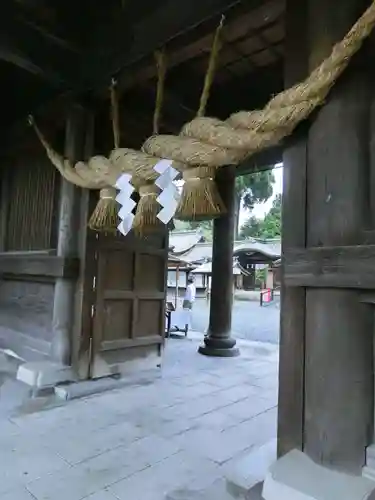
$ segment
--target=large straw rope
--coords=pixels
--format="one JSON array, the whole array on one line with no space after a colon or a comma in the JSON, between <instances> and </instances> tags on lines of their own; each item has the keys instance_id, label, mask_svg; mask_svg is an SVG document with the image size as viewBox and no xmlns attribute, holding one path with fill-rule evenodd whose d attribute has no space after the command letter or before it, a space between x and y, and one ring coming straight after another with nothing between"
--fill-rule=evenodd
<instances>
[{"instance_id":1,"label":"large straw rope","mask_svg":"<svg viewBox=\"0 0 375 500\"><path fill-rule=\"evenodd\" d=\"M237 163L256 152L275 144L285 137L318 106L323 104L328 93L351 59L371 32L375 24L375 0L354 25L342 41L335 45L329 57L311 73L306 80L277 95L261 110L236 112L224 122L214 118L200 117L196 118L184 126L179 136L167 135L153 136L146 140L141 151L120 148L116 150L117 159L110 158L109 166L105 157L93 164L80 162L74 167L59 155L53 155L50 148L47 152L51 160L67 180L83 187L97 189L112 185L121 172L132 172L136 177L149 181L155 180L156 175L153 168L160 158L166 158L176 161L175 167L181 171L192 167L201 166L220 167Z\"/></svg>"},{"instance_id":2,"label":"large straw rope","mask_svg":"<svg viewBox=\"0 0 375 500\"><path fill-rule=\"evenodd\" d=\"M247 112L243 111L233 114L226 121L210 118L196 118L184 126L179 137L165 135L149 138L142 147L142 151L154 156L156 161L160 158L167 158L183 163L186 168L204 165L218 167L237 163L254 153L278 142L287 135L318 106L322 104L335 82L347 66L351 58L360 48L363 42L371 32L375 24L375 0L355 24L342 41L335 45L329 57L311 73L306 80L277 95L261 110ZM143 173L149 172L144 168Z\"/></svg>"}]
</instances>

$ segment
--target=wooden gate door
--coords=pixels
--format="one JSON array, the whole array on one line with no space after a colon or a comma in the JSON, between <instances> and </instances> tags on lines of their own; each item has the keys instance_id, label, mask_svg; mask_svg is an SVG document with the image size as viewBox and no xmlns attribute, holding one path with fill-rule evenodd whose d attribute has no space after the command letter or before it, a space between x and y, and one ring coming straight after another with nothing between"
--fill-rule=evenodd
<instances>
[{"instance_id":1,"label":"wooden gate door","mask_svg":"<svg viewBox=\"0 0 375 500\"><path fill-rule=\"evenodd\" d=\"M96 378L118 373L134 373L138 371L157 367L161 362L161 352L164 340L167 256L168 252L168 233L165 232L142 239L136 238L132 233L126 237L99 236L97 254L96 301L93 326L93 345L91 377Z\"/></svg>"}]
</instances>

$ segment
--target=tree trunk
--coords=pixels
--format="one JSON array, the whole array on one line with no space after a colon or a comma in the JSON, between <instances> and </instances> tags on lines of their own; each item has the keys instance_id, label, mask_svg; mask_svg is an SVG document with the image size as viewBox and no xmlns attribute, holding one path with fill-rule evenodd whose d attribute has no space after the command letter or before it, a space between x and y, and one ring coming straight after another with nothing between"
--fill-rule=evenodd
<instances>
[{"instance_id":1,"label":"tree trunk","mask_svg":"<svg viewBox=\"0 0 375 500\"><path fill-rule=\"evenodd\" d=\"M235 195L234 218L235 216L234 226L234 240L238 240L239 234L239 219L241 206L242 196L237 194Z\"/></svg>"}]
</instances>

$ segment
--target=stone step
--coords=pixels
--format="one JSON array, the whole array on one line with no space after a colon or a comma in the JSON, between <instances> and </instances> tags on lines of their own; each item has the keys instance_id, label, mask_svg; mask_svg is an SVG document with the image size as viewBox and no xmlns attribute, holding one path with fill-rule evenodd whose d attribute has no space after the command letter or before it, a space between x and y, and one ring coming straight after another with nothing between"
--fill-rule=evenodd
<instances>
[{"instance_id":1,"label":"stone step","mask_svg":"<svg viewBox=\"0 0 375 500\"><path fill-rule=\"evenodd\" d=\"M228 492L225 479L219 479L210 486L202 490L186 489L181 489L168 493L165 498L167 500L240 500L263 500L262 493L262 489L263 483L257 483L251 490L247 491L245 495L234 496Z\"/></svg>"},{"instance_id":2,"label":"stone step","mask_svg":"<svg viewBox=\"0 0 375 500\"><path fill-rule=\"evenodd\" d=\"M212 484L208 487L202 490L186 489L181 489L173 491L167 494L165 498L167 500L233 500L234 497L227 492L226 487L226 483L224 479L219 479Z\"/></svg>"},{"instance_id":3,"label":"stone step","mask_svg":"<svg viewBox=\"0 0 375 500\"><path fill-rule=\"evenodd\" d=\"M202 490L197 490L193 487L188 489L182 489L171 492L166 496L166 500L261 500L263 499L262 494L263 481L271 464L276 460L277 439L272 440L242 456L228 467L223 469L223 478L218 480L208 487Z\"/></svg>"},{"instance_id":4,"label":"stone step","mask_svg":"<svg viewBox=\"0 0 375 500\"><path fill-rule=\"evenodd\" d=\"M116 375L96 379L80 381L66 384L57 385L54 389L56 396L62 400L71 400L98 394L109 391L119 389L130 386L130 387L138 385L149 385L161 377L160 369L156 368L156 369L145 370L139 373L130 374L122 376Z\"/></svg>"},{"instance_id":5,"label":"stone step","mask_svg":"<svg viewBox=\"0 0 375 500\"><path fill-rule=\"evenodd\" d=\"M276 460L277 456L277 440L276 438L255 449L251 450L236 461L228 468L225 474L226 480L227 490L232 496L237 497L241 495L245 496L251 489L265 478L269 468Z\"/></svg>"},{"instance_id":6,"label":"stone step","mask_svg":"<svg viewBox=\"0 0 375 500\"><path fill-rule=\"evenodd\" d=\"M375 470L375 446L373 443L372 445L368 446L366 450L366 466L370 468Z\"/></svg>"},{"instance_id":7,"label":"stone step","mask_svg":"<svg viewBox=\"0 0 375 500\"><path fill-rule=\"evenodd\" d=\"M272 465L264 481L263 495L265 500L348 500L368 500L375 489L375 483L368 478L341 473L326 468L313 462L307 455L297 450L293 450Z\"/></svg>"}]
</instances>

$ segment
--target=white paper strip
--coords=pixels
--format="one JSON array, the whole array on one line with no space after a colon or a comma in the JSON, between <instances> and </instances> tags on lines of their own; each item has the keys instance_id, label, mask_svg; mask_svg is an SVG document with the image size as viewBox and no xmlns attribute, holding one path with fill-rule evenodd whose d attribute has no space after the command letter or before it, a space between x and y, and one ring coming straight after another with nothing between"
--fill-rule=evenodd
<instances>
[{"instance_id":1,"label":"white paper strip","mask_svg":"<svg viewBox=\"0 0 375 500\"><path fill-rule=\"evenodd\" d=\"M120 190L123 190L126 186L126 185L130 184L130 183L132 176L129 174L122 174L117 180L114 187L115 187ZM133 189L134 191L134 188Z\"/></svg>"},{"instance_id":2,"label":"white paper strip","mask_svg":"<svg viewBox=\"0 0 375 500\"><path fill-rule=\"evenodd\" d=\"M121 205L121 207L118 214L121 221L117 228L119 232L126 236L129 232L131 230L134 218L132 211L136 203L130 198L135 188L130 184L131 178L131 174L122 174L117 180L115 186L119 191L116 197L116 201Z\"/></svg>"},{"instance_id":3,"label":"white paper strip","mask_svg":"<svg viewBox=\"0 0 375 500\"><path fill-rule=\"evenodd\" d=\"M157 199L162 208L157 217L166 225L174 216L177 206L177 190L173 182L178 175L178 171L172 167L172 160L162 159L154 166L154 170L161 175L155 180L155 185L161 189L161 192Z\"/></svg>"},{"instance_id":4,"label":"white paper strip","mask_svg":"<svg viewBox=\"0 0 375 500\"><path fill-rule=\"evenodd\" d=\"M133 200L129 199L120 209L118 214L121 220L125 220L131 213L136 204Z\"/></svg>"},{"instance_id":5,"label":"white paper strip","mask_svg":"<svg viewBox=\"0 0 375 500\"><path fill-rule=\"evenodd\" d=\"M128 184L124 186L124 188L120 190L116 197L116 201L121 204L125 201L123 200L129 199L131 196L134 190L133 186L128 183Z\"/></svg>"},{"instance_id":6,"label":"white paper strip","mask_svg":"<svg viewBox=\"0 0 375 500\"><path fill-rule=\"evenodd\" d=\"M172 165L173 161L171 160L165 159L161 159L154 167L154 169L157 173L162 174L168 169L172 167Z\"/></svg>"},{"instance_id":7,"label":"white paper strip","mask_svg":"<svg viewBox=\"0 0 375 500\"><path fill-rule=\"evenodd\" d=\"M134 216L133 214L129 214L123 221L121 221L117 228L119 231L121 233L125 236L129 233L132 227Z\"/></svg>"},{"instance_id":8,"label":"white paper strip","mask_svg":"<svg viewBox=\"0 0 375 500\"><path fill-rule=\"evenodd\" d=\"M158 219L165 224L169 224L168 223L173 217L176 211L178 203L175 201L168 203L168 205L164 206L157 215Z\"/></svg>"},{"instance_id":9,"label":"white paper strip","mask_svg":"<svg viewBox=\"0 0 375 500\"><path fill-rule=\"evenodd\" d=\"M177 205L176 194L177 190L173 184L170 184L169 186L160 193L157 199L158 203L164 207L165 206L170 202L174 201Z\"/></svg>"}]
</instances>

